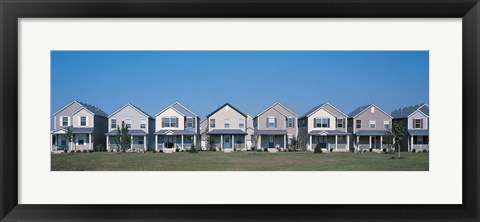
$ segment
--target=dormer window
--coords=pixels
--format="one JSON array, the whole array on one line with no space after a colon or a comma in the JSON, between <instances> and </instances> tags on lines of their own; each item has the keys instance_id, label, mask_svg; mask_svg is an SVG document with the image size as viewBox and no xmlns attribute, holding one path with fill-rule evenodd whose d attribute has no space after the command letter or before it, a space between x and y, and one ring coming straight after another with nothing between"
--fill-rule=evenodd
<instances>
[{"instance_id":1,"label":"dormer window","mask_svg":"<svg viewBox=\"0 0 480 222\"><path fill-rule=\"evenodd\" d=\"M86 116L81 116L80 119L80 126L86 126Z\"/></svg>"}]
</instances>

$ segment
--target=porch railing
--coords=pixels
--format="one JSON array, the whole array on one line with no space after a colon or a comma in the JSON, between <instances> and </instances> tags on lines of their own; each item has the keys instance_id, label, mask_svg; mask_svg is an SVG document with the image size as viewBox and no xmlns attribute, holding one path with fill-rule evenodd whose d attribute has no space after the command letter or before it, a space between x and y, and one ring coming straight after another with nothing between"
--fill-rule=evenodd
<instances>
[{"instance_id":1,"label":"porch railing","mask_svg":"<svg viewBox=\"0 0 480 222\"><path fill-rule=\"evenodd\" d=\"M429 145L427 144L413 144L411 149L413 150L414 148L416 152L417 151L429 150Z\"/></svg>"}]
</instances>

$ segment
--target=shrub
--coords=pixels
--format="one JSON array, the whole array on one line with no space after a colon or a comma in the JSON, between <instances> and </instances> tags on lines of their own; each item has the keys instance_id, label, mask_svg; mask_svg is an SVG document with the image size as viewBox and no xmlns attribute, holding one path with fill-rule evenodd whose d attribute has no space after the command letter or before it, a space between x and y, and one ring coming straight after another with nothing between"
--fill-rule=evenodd
<instances>
[{"instance_id":1,"label":"shrub","mask_svg":"<svg viewBox=\"0 0 480 222\"><path fill-rule=\"evenodd\" d=\"M152 153L153 151L153 153L157 153L157 150L153 149Z\"/></svg>"},{"instance_id":2,"label":"shrub","mask_svg":"<svg viewBox=\"0 0 480 222\"><path fill-rule=\"evenodd\" d=\"M330 148L330 152L333 152L334 149L332 148Z\"/></svg>"},{"instance_id":3,"label":"shrub","mask_svg":"<svg viewBox=\"0 0 480 222\"><path fill-rule=\"evenodd\" d=\"M180 150L177 148L176 147L175 152L179 152Z\"/></svg>"},{"instance_id":4,"label":"shrub","mask_svg":"<svg viewBox=\"0 0 480 222\"><path fill-rule=\"evenodd\" d=\"M322 153L322 150L320 144L317 144L314 149L314 153Z\"/></svg>"},{"instance_id":5,"label":"shrub","mask_svg":"<svg viewBox=\"0 0 480 222\"><path fill-rule=\"evenodd\" d=\"M158 151L161 153L165 152L163 150L163 149Z\"/></svg>"},{"instance_id":6,"label":"shrub","mask_svg":"<svg viewBox=\"0 0 480 222\"><path fill-rule=\"evenodd\" d=\"M194 144L192 144L189 150L189 153L197 153L197 151Z\"/></svg>"},{"instance_id":7,"label":"shrub","mask_svg":"<svg viewBox=\"0 0 480 222\"><path fill-rule=\"evenodd\" d=\"M370 147L369 152L372 152L374 150L371 148Z\"/></svg>"},{"instance_id":8,"label":"shrub","mask_svg":"<svg viewBox=\"0 0 480 222\"><path fill-rule=\"evenodd\" d=\"M427 153L429 151L425 149L421 151L424 153Z\"/></svg>"},{"instance_id":9,"label":"shrub","mask_svg":"<svg viewBox=\"0 0 480 222\"><path fill-rule=\"evenodd\" d=\"M264 148L263 151L268 152L268 148Z\"/></svg>"},{"instance_id":10,"label":"shrub","mask_svg":"<svg viewBox=\"0 0 480 222\"><path fill-rule=\"evenodd\" d=\"M416 151L416 149L413 149L410 151L415 153Z\"/></svg>"},{"instance_id":11,"label":"shrub","mask_svg":"<svg viewBox=\"0 0 480 222\"><path fill-rule=\"evenodd\" d=\"M236 148L233 148L233 151L237 151Z\"/></svg>"}]
</instances>

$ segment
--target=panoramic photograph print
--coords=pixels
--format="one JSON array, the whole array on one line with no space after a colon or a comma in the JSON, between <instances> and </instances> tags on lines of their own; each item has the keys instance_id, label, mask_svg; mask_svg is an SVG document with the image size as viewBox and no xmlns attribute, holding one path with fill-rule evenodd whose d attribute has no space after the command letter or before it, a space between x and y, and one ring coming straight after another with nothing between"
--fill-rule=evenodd
<instances>
[{"instance_id":1,"label":"panoramic photograph print","mask_svg":"<svg viewBox=\"0 0 480 222\"><path fill-rule=\"evenodd\" d=\"M51 171L429 171L429 51L51 51L51 89L50 142Z\"/></svg>"}]
</instances>

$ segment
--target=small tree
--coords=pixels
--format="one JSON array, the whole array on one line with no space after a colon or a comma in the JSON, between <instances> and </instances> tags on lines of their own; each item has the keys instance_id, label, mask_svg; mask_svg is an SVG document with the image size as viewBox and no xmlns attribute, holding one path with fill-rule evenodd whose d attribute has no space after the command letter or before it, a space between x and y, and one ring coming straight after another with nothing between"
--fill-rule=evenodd
<instances>
[{"instance_id":1,"label":"small tree","mask_svg":"<svg viewBox=\"0 0 480 222\"><path fill-rule=\"evenodd\" d=\"M393 126L393 130L392 131L396 140L396 141L400 141L404 139L405 134L404 130L404 125L402 122L398 121L399 122L394 122ZM402 157L401 156L401 146L399 142L398 144L398 158Z\"/></svg>"},{"instance_id":2,"label":"small tree","mask_svg":"<svg viewBox=\"0 0 480 222\"><path fill-rule=\"evenodd\" d=\"M125 151L131 147L131 136L130 136L128 128L124 122L122 121L121 127L119 126L117 126L117 134L115 135L115 139L117 144L117 148L122 151Z\"/></svg>"},{"instance_id":3,"label":"small tree","mask_svg":"<svg viewBox=\"0 0 480 222\"><path fill-rule=\"evenodd\" d=\"M69 143L68 148L70 150L71 150L71 146L73 139L74 135L72 131L69 129L68 129L65 135L65 137Z\"/></svg>"},{"instance_id":4,"label":"small tree","mask_svg":"<svg viewBox=\"0 0 480 222\"><path fill-rule=\"evenodd\" d=\"M322 150L320 144L317 144L314 149L314 153L322 153Z\"/></svg>"},{"instance_id":5,"label":"small tree","mask_svg":"<svg viewBox=\"0 0 480 222\"><path fill-rule=\"evenodd\" d=\"M213 137L209 136L207 136L206 145L208 150L211 151L216 151L215 144L215 139L214 141Z\"/></svg>"},{"instance_id":6,"label":"small tree","mask_svg":"<svg viewBox=\"0 0 480 222\"><path fill-rule=\"evenodd\" d=\"M395 135L391 126L389 125L388 125L385 132L383 141L384 141L384 143L389 144L393 144L393 141L395 137ZM386 147L390 149L392 147ZM382 145L383 148L383 143Z\"/></svg>"},{"instance_id":7,"label":"small tree","mask_svg":"<svg viewBox=\"0 0 480 222\"><path fill-rule=\"evenodd\" d=\"M194 144L192 144L190 148L189 153L197 153L197 151Z\"/></svg>"}]
</instances>

